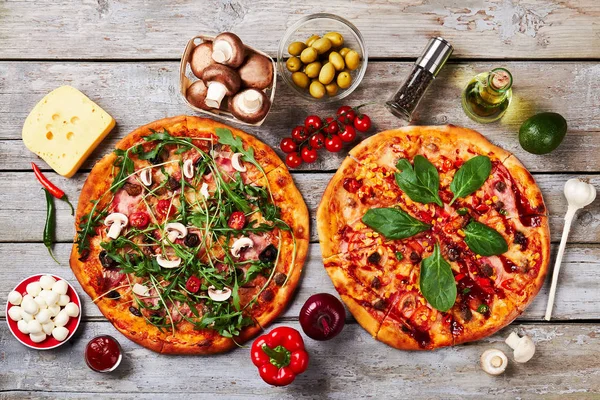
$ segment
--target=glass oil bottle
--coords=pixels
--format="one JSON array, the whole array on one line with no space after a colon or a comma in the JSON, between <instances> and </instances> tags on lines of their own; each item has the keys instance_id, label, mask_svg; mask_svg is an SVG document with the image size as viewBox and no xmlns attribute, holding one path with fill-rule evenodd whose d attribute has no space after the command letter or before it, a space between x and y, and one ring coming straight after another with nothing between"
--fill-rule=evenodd
<instances>
[{"instance_id":1,"label":"glass oil bottle","mask_svg":"<svg viewBox=\"0 0 600 400\"><path fill-rule=\"evenodd\" d=\"M504 68L497 68L491 71L478 74L468 83L462 94L462 105L465 112L471 119L481 123L488 123L493 122L501 118L509 107L512 97L512 85L513 81L512 76L508 70Z\"/></svg>"}]
</instances>

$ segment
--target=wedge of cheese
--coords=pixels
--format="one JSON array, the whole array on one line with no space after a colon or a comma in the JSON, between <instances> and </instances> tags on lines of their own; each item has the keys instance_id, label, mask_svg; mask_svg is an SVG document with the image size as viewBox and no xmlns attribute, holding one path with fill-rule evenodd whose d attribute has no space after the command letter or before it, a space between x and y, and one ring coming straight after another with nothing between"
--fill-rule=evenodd
<instances>
[{"instance_id":1,"label":"wedge of cheese","mask_svg":"<svg viewBox=\"0 0 600 400\"><path fill-rule=\"evenodd\" d=\"M28 116L23 127L22 138L27 148L39 156L58 173L66 177L71 177L96 147L112 129L115 124L115 120L99 106L78 90L70 86L62 86L47 94L33 109Z\"/></svg>"}]
</instances>

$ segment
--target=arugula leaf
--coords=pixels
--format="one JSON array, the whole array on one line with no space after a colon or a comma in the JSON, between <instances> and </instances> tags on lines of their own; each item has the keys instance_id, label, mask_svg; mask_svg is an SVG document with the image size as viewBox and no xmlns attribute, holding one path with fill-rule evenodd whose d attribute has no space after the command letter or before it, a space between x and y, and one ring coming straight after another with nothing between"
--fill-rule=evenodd
<instances>
[{"instance_id":1,"label":"arugula leaf","mask_svg":"<svg viewBox=\"0 0 600 400\"><path fill-rule=\"evenodd\" d=\"M434 165L421 155L417 155L414 159L414 168L407 159L400 159L396 166L401 172L395 174L395 178L398 185L412 200L423 204L434 203L440 206L444 206L439 196L439 175L437 170Z\"/></svg>"},{"instance_id":2,"label":"arugula leaf","mask_svg":"<svg viewBox=\"0 0 600 400\"><path fill-rule=\"evenodd\" d=\"M247 150L243 148L243 143L240 137L234 137L231 130L224 128L216 128L215 132L219 138L219 143L228 146L236 152L242 153L243 155L242 159L249 162L256 163L254 156L254 150L250 146Z\"/></svg>"},{"instance_id":3,"label":"arugula leaf","mask_svg":"<svg viewBox=\"0 0 600 400\"><path fill-rule=\"evenodd\" d=\"M500 255L508 251L508 244L501 234L492 228L473 220L467 226L464 231L465 233L465 241L470 249L477 254L484 256Z\"/></svg>"},{"instance_id":4,"label":"arugula leaf","mask_svg":"<svg viewBox=\"0 0 600 400\"><path fill-rule=\"evenodd\" d=\"M422 222L414 218L405 212L395 208L375 208L368 210L362 218L362 222L383 235L388 239L401 239L410 237L427 230L432 226Z\"/></svg>"},{"instance_id":5,"label":"arugula leaf","mask_svg":"<svg viewBox=\"0 0 600 400\"><path fill-rule=\"evenodd\" d=\"M133 149L135 149L135 146L127 150L115 149L114 152L116 154L117 158L114 163L114 166L118 168L119 170L113 181L113 183L110 188L110 191L114 193L123 186L126 182L126 178L134 172L135 167L133 162L129 156L129 152Z\"/></svg>"},{"instance_id":6,"label":"arugula leaf","mask_svg":"<svg viewBox=\"0 0 600 400\"><path fill-rule=\"evenodd\" d=\"M423 295L433 308L443 312L447 311L455 304L457 293L457 288L455 279L450 265L441 255L439 246L436 242L433 254L422 260L420 274L420 289Z\"/></svg>"},{"instance_id":7,"label":"arugula leaf","mask_svg":"<svg viewBox=\"0 0 600 400\"><path fill-rule=\"evenodd\" d=\"M450 186L451 191L454 193L454 197L450 203L451 206L457 198L464 197L473 193L481 187L487 180L490 174L492 166L489 157L481 155L478 155L465 162L455 174Z\"/></svg>"}]
</instances>

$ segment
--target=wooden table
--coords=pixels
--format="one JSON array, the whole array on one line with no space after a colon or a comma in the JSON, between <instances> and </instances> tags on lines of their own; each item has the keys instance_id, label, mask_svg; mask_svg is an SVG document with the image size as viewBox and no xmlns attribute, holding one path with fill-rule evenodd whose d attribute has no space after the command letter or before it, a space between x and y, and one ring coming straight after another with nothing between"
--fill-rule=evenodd
<instances>
[{"instance_id":1,"label":"wooden table","mask_svg":"<svg viewBox=\"0 0 600 400\"><path fill-rule=\"evenodd\" d=\"M76 283L67 261L74 232L72 217L59 201L56 254L62 265L53 263L41 242L46 205L29 165L37 159L21 142L21 128L27 114L45 93L67 83L80 89L115 117L119 124L72 179L50 176L75 201L92 164L112 149L116 141L137 126L168 116L191 113L178 94L178 60L187 40L198 33L238 32L245 42L274 55L284 30L303 15L321 11L337 12L355 23L364 35L371 59L364 81L346 101L350 105L386 100L401 82L430 36L441 35L455 45L454 55L430 89L415 115L415 124L456 124L479 130L493 142L515 153L534 174L549 208L553 244L559 240L566 204L562 191L566 179L583 176L600 188L600 1L595 0L561 1L544 0L452 1L370 1L312 0L290 4L284 0L141 1L85 0L81 2L32 0L28 1L0 1L0 256L0 299L5 302L8 291L26 275L50 271ZM170 399L196 397L238 399L261 398L484 398L494 396L510 398L600 398L600 201L577 214L565 255L552 323L542 321L548 290L547 284L529 309L509 327L480 342L429 352L400 352L374 340L351 319L338 339L324 343L306 341L312 357L310 370L287 388L270 388L260 380L245 348L215 357L177 357L158 355L138 346L118 334L84 294L84 320L75 338L57 351L31 351L14 340L3 321L0 325L0 399L53 398ZM314 228L314 213L325 186L344 154L321 156L317 164L292 172L313 216L310 253L296 298L277 323L298 327L297 314L306 297L316 292L335 292L324 270ZM460 107L460 93L470 76L497 66L507 66L515 78L513 104L501 122L482 126L468 119ZM340 104L319 106L299 99L280 80L273 110L261 129L247 129L273 147L309 114L331 115ZM521 150L517 138L518 127L526 118L540 111L557 111L566 117L570 128L562 145L550 155L536 156ZM493 346L508 351L502 340L513 330L532 336L537 346L536 357L526 364L511 363L503 377L487 376L478 365L481 352ZM82 350L89 339L102 332L117 336L125 349L124 364L112 375L100 375L85 367ZM402 123L378 105L368 109L378 131L398 126Z\"/></svg>"}]
</instances>

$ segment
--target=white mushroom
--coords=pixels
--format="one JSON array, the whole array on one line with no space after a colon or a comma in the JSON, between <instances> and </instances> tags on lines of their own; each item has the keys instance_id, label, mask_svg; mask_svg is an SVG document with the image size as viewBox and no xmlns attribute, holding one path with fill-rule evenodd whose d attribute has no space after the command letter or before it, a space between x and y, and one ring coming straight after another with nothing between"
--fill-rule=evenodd
<instances>
[{"instance_id":1,"label":"white mushroom","mask_svg":"<svg viewBox=\"0 0 600 400\"><path fill-rule=\"evenodd\" d=\"M165 225L165 233L167 236L168 240L172 243L177 239L183 238L187 235L188 231L184 225L180 223L169 223Z\"/></svg>"},{"instance_id":2,"label":"white mushroom","mask_svg":"<svg viewBox=\"0 0 600 400\"><path fill-rule=\"evenodd\" d=\"M208 288L208 294L210 298L214 301L216 301L220 302L228 300L232 294L231 289L225 287L221 290L216 289L213 285Z\"/></svg>"},{"instance_id":3,"label":"white mushroom","mask_svg":"<svg viewBox=\"0 0 600 400\"><path fill-rule=\"evenodd\" d=\"M520 337L516 332L512 332L505 341L505 342L510 348L514 350L514 357L515 361L520 363L524 363L528 361L532 358L535 353L535 345L531 338L527 336Z\"/></svg>"},{"instance_id":4,"label":"white mushroom","mask_svg":"<svg viewBox=\"0 0 600 400\"><path fill-rule=\"evenodd\" d=\"M194 164L193 160L189 159L184 162L183 167L183 173L186 178L191 179L194 177L195 167L194 169Z\"/></svg>"},{"instance_id":5,"label":"white mushroom","mask_svg":"<svg viewBox=\"0 0 600 400\"><path fill-rule=\"evenodd\" d=\"M231 248L231 254L236 258L240 256L240 253L241 249L246 248L252 248L253 246L253 242L250 238L246 237L241 237L234 242Z\"/></svg>"},{"instance_id":6,"label":"white mushroom","mask_svg":"<svg viewBox=\"0 0 600 400\"><path fill-rule=\"evenodd\" d=\"M107 235L109 238L116 239L118 238L120 234L122 229L127 226L128 222L128 217L121 213L110 213L106 218L104 222L106 226L110 227Z\"/></svg>"},{"instance_id":7,"label":"white mushroom","mask_svg":"<svg viewBox=\"0 0 600 400\"><path fill-rule=\"evenodd\" d=\"M140 175L140 179L142 183L146 186L151 186L153 181L152 176L152 172L151 168L146 168L141 171Z\"/></svg>"},{"instance_id":8,"label":"white mushroom","mask_svg":"<svg viewBox=\"0 0 600 400\"><path fill-rule=\"evenodd\" d=\"M149 288L144 285L137 283L135 283L132 289L133 293L138 294L136 295L141 296L143 297L148 296L149 290Z\"/></svg>"},{"instance_id":9,"label":"white mushroom","mask_svg":"<svg viewBox=\"0 0 600 400\"><path fill-rule=\"evenodd\" d=\"M507 366L508 362L506 355L502 351L495 349L488 349L482 354L480 359L482 368L485 372L491 375L498 375L502 374L505 370Z\"/></svg>"},{"instance_id":10,"label":"white mushroom","mask_svg":"<svg viewBox=\"0 0 600 400\"><path fill-rule=\"evenodd\" d=\"M232 156L231 161L232 167L236 170L240 172L246 172L247 170L246 166L242 164L241 165L240 159L243 154L241 153L236 153Z\"/></svg>"},{"instance_id":11,"label":"white mushroom","mask_svg":"<svg viewBox=\"0 0 600 400\"><path fill-rule=\"evenodd\" d=\"M204 182L201 187L200 192L203 197L207 199L209 198L208 186L206 182Z\"/></svg>"},{"instance_id":12,"label":"white mushroom","mask_svg":"<svg viewBox=\"0 0 600 400\"><path fill-rule=\"evenodd\" d=\"M177 257L173 259L172 260L167 258L162 255L158 255L157 258L157 262L161 267L169 269L176 268L181 264L181 258Z\"/></svg>"}]
</instances>

